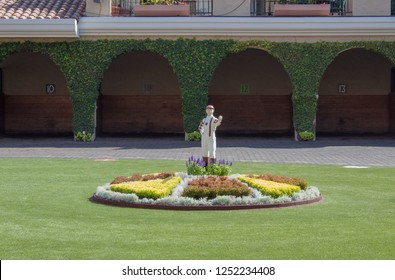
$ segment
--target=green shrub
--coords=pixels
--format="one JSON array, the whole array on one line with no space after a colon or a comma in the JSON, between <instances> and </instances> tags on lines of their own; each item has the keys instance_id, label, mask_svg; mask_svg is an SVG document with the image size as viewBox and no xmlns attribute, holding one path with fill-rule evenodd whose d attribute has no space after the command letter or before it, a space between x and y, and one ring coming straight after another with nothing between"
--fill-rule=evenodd
<instances>
[{"instance_id":1,"label":"green shrub","mask_svg":"<svg viewBox=\"0 0 395 280\"><path fill-rule=\"evenodd\" d=\"M84 131L79 131L75 136L75 141L79 141L88 142L93 141L93 135L91 133L87 133Z\"/></svg>"},{"instance_id":2,"label":"green shrub","mask_svg":"<svg viewBox=\"0 0 395 280\"><path fill-rule=\"evenodd\" d=\"M316 135L312 132L304 131L303 132L299 132L299 136L300 140L305 141L313 141L315 136Z\"/></svg>"},{"instance_id":3,"label":"green shrub","mask_svg":"<svg viewBox=\"0 0 395 280\"><path fill-rule=\"evenodd\" d=\"M231 170L232 172L231 165L232 164L226 163L227 164L219 162L217 163L212 163L207 166L207 175L226 176L232 175L231 174Z\"/></svg>"},{"instance_id":4,"label":"green shrub","mask_svg":"<svg viewBox=\"0 0 395 280\"><path fill-rule=\"evenodd\" d=\"M201 139L201 134L199 132L195 131L194 132L188 133L187 134L187 140L190 141L200 141Z\"/></svg>"}]
</instances>

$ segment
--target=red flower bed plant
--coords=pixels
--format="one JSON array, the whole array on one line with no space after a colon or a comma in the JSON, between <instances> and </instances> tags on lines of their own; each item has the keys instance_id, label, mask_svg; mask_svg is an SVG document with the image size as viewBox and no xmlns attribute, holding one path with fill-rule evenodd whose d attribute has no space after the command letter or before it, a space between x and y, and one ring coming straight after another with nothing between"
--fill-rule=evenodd
<instances>
[{"instance_id":1,"label":"red flower bed plant","mask_svg":"<svg viewBox=\"0 0 395 280\"><path fill-rule=\"evenodd\" d=\"M176 175L175 174L174 172L160 172L162 173L152 174L141 175L139 174L134 174L131 176L127 177L123 176L117 177L109 184L118 184L126 182L141 181L146 181L158 179L165 179Z\"/></svg>"},{"instance_id":2,"label":"red flower bed plant","mask_svg":"<svg viewBox=\"0 0 395 280\"><path fill-rule=\"evenodd\" d=\"M209 176L211 177L202 178L191 181L188 185L184 190L182 196L186 197L190 197L196 199L205 198L212 199L218 196L229 195L238 197L251 195L252 191L244 184L235 179L231 179L227 177L223 176Z\"/></svg>"}]
</instances>

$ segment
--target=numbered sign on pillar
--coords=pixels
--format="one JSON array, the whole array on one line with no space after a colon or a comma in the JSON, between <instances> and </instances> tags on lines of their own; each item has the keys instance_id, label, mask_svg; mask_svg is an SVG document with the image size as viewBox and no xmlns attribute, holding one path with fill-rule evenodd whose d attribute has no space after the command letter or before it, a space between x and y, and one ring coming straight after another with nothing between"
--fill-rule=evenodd
<instances>
[{"instance_id":1,"label":"numbered sign on pillar","mask_svg":"<svg viewBox=\"0 0 395 280\"><path fill-rule=\"evenodd\" d=\"M347 85L345 84L339 84L338 87L338 93L341 94L346 94L347 92Z\"/></svg>"},{"instance_id":2,"label":"numbered sign on pillar","mask_svg":"<svg viewBox=\"0 0 395 280\"><path fill-rule=\"evenodd\" d=\"M52 95L56 93L56 85L54 84L46 84L45 86L45 90L46 94Z\"/></svg>"}]
</instances>

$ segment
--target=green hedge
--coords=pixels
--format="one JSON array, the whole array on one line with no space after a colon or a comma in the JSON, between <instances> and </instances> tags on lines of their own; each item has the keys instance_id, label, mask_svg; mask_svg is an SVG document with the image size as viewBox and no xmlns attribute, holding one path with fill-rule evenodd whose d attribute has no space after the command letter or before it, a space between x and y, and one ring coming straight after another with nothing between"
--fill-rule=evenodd
<instances>
[{"instance_id":1,"label":"green hedge","mask_svg":"<svg viewBox=\"0 0 395 280\"><path fill-rule=\"evenodd\" d=\"M173 40L145 40L106 40L46 43L25 42L0 43L0 61L17 52L37 52L47 55L58 65L65 76L73 105L74 113L73 125L74 133L82 131L93 134L95 121L95 105L99 92L100 84L105 71L116 57L124 53L134 51L150 51L158 53L168 60L178 78L180 88L182 95L182 108L185 131L189 133L195 131L204 113L208 98L208 87L213 76L214 71L225 57L230 54L242 51L248 48L257 48L266 51L275 57L282 64L289 75L292 85L292 99L294 111L294 126L298 132L305 131L314 133L314 122L317 104L317 95L321 78L329 65L339 53L351 48L361 48L370 49L383 55L394 64L395 58L395 43L382 41L376 42L359 42L331 43L327 42L311 43L279 43L263 41L204 40L183 39Z\"/></svg>"}]
</instances>

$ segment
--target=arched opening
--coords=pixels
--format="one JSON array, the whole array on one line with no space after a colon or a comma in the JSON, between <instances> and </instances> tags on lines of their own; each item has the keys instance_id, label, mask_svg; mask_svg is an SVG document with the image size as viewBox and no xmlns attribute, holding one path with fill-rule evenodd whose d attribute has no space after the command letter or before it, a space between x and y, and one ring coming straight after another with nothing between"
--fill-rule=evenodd
<instances>
[{"instance_id":1,"label":"arched opening","mask_svg":"<svg viewBox=\"0 0 395 280\"><path fill-rule=\"evenodd\" d=\"M326 70L322 78L320 86L317 113L317 134L380 134L390 132L390 105L391 77L391 63L382 55L370 50L360 48L356 48L345 51L339 54Z\"/></svg>"},{"instance_id":2,"label":"arched opening","mask_svg":"<svg viewBox=\"0 0 395 280\"><path fill-rule=\"evenodd\" d=\"M48 57L45 55L37 53L21 52L12 55L8 58L0 63L1 72L0 115L1 122L0 129L2 133L9 134L19 134L72 135L72 122L73 114L72 105L64 76L57 65Z\"/></svg>"},{"instance_id":3,"label":"arched opening","mask_svg":"<svg viewBox=\"0 0 395 280\"><path fill-rule=\"evenodd\" d=\"M183 121L181 95L176 75L167 60L158 54L151 52L130 52L121 55L114 60L104 75L101 86L101 93L98 102L98 134L126 134L157 133L176 134L184 132Z\"/></svg>"},{"instance_id":4,"label":"arched opening","mask_svg":"<svg viewBox=\"0 0 395 280\"><path fill-rule=\"evenodd\" d=\"M209 88L209 103L215 106L215 115L224 115L224 120L218 133L229 134L259 134L272 135L291 134L292 130L292 108L291 93L292 89L290 79L283 67L276 59L267 52L257 49L249 49L229 56L223 60L216 70Z\"/></svg>"}]
</instances>

